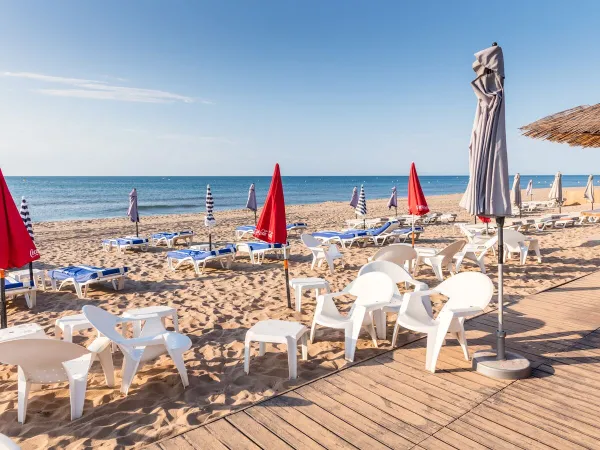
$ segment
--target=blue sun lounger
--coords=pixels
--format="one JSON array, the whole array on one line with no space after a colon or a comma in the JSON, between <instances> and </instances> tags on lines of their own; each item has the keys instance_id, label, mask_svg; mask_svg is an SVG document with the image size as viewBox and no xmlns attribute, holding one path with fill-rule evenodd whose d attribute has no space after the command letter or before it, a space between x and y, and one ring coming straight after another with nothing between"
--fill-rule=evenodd
<instances>
[{"instance_id":1,"label":"blue sun lounger","mask_svg":"<svg viewBox=\"0 0 600 450\"><path fill-rule=\"evenodd\" d=\"M161 245L162 243L166 244L169 249L173 247L180 241L185 241L188 245L191 244L194 234L193 230L184 230L186 231L174 232L162 232L156 233L151 236L152 245L155 246Z\"/></svg>"},{"instance_id":2,"label":"blue sun lounger","mask_svg":"<svg viewBox=\"0 0 600 450\"><path fill-rule=\"evenodd\" d=\"M412 228L404 228L402 229L398 229L392 232L392 234L395 238L395 242L405 242L411 238ZM414 228L415 240L419 240L421 233L425 232L424 231L424 227L418 226Z\"/></svg>"},{"instance_id":3,"label":"blue sun lounger","mask_svg":"<svg viewBox=\"0 0 600 450\"><path fill-rule=\"evenodd\" d=\"M236 244L236 253L248 253L251 263L258 265L262 264L267 253L274 253L278 256L283 256L284 250L289 253L289 244L285 245L279 244L272 244L258 241L256 242L245 242Z\"/></svg>"},{"instance_id":4,"label":"blue sun lounger","mask_svg":"<svg viewBox=\"0 0 600 450\"><path fill-rule=\"evenodd\" d=\"M19 295L24 295L28 308L31 309L36 306L36 296L37 288L34 281L26 280L28 281L22 282L18 281L14 278L9 275L5 279L5 291L7 298L15 297Z\"/></svg>"},{"instance_id":5,"label":"blue sun lounger","mask_svg":"<svg viewBox=\"0 0 600 450\"><path fill-rule=\"evenodd\" d=\"M236 240L240 240L244 238L248 235L252 235L256 227L252 225L243 225L245 226L240 226L236 228L235 233ZM308 227L307 223L303 222L296 222L294 223L287 224L286 228L288 232L292 232L306 229Z\"/></svg>"},{"instance_id":6,"label":"blue sun lounger","mask_svg":"<svg viewBox=\"0 0 600 450\"><path fill-rule=\"evenodd\" d=\"M119 253L121 253L128 249L132 249L139 248L145 251L147 250L149 245L149 241L147 238L131 236L126 236L126 237L110 239L103 240L102 243L103 249L108 252L115 248L116 248Z\"/></svg>"},{"instance_id":7,"label":"blue sun lounger","mask_svg":"<svg viewBox=\"0 0 600 450\"><path fill-rule=\"evenodd\" d=\"M64 286L71 283L74 287L79 299L86 298L88 286L95 283L105 282L110 281L116 291L123 289L129 268L127 267L104 268L93 266L69 266L63 268L48 270L47 274L50 278L52 289L58 291Z\"/></svg>"},{"instance_id":8,"label":"blue sun lounger","mask_svg":"<svg viewBox=\"0 0 600 450\"><path fill-rule=\"evenodd\" d=\"M345 232L329 231L324 231L312 233L312 236L319 240L324 244L334 243L339 242L343 248L351 247L354 242L366 240L370 238L366 230L350 230Z\"/></svg>"},{"instance_id":9,"label":"blue sun lounger","mask_svg":"<svg viewBox=\"0 0 600 450\"><path fill-rule=\"evenodd\" d=\"M208 251L185 249L167 252L167 262L170 269L175 270L183 264L191 264L198 275L202 274L208 262L215 261L219 261L222 267L229 269L235 257L235 246L229 245L218 250Z\"/></svg>"}]
</instances>

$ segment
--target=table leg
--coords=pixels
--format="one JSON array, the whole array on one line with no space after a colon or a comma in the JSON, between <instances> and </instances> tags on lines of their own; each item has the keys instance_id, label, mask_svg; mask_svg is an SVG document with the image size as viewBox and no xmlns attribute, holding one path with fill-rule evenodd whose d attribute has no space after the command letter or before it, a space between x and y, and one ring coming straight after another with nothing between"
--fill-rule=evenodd
<instances>
[{"instance_id":1,"label":"table leg","mask_svg":"<svg viewBox=\"0 0 600 450\"><path fill-rule=\"evenodd\" d=\"M250 341L246 341L245 344L245 353L244 366L244 370L246 374L249 374L250 351Z\"/></svg>"},{"instance_id":2,"label":"table leg","mask_svg":"<svg viewBox=\"0 0 600 450\"><path fill-rule=\"evenodd\" d=\"M307 342L308 330L301 338L302 354L302 358L303 360L307 360L308 358L308 349Z\"/></svg>"},{"instance_id":3,"label":"table leg","mask_svg":"<svg viewBox=\"0 0 600 450\"><path fill-rule=\"evenodd\" d=\"M179 332L178 315L176 311L175 311L172 316L172 318L174 329L175 332Z\"/></svg>"},{"instance_id":4,"label":"table leg","mask_svg":"<svg viewBox=\"0 0 600 450\"><path fill-rule=\"evenodd\" d=\"M292 337L287 337L288 364L289 368L289 379L297 379L297 340Z\"/></svg>"},{"instance_id":5,"label":"table leg","mask_svg":"<svg viewBox=\"0 0 600 450\"><path fill-rule=\"evenodd\" d=\"M295 308L297 312L301 312L301 303L302 293L302 289L299 285L295 290Z\"/></svg>"},{"instance_id":6,"label":"table leg","mask_svg":"<svg viewBox=\"0 0 600 450\"><path fill-rule=\"evenodd\" d=\"M259 342L259 356L263 356L265 354L266 350L266 343L264 342Z\"/></svg>"}]
</instances>

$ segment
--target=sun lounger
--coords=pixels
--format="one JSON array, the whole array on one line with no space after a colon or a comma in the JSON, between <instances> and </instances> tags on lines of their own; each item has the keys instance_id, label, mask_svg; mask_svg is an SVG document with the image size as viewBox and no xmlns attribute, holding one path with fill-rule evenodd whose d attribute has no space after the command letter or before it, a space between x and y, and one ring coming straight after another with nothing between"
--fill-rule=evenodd
<instances>
[{"instance_id":1,"label":"sun lounger","mask_svg":"<svg viewBox=\"0 0 600 450\"><path fill-rule=\"evenodd\" d=\"M271 244L264 242L245 242L236 244L236 253L248 253L251 263L258 265L262 264L267 253L274 253L278 256L283 256L284 250L285 250L289 253L289 245L275 244Z\"/></svg>"},{"instance_id":2,"label":"sun lounger","mask_svg":"<svg viewBox=\"0 0 600 450\"><path fill-rule=\"evenodd\" d=\"M366 230L353 230L346 232L328 231L324 231L313 233L312 232L312 236L319 240L324 244L333 243L340 243L343 248L350 248L355 242L364 241L370 238L368 235Z\"/></svg>"},{"instance_id":3,"label":"sun lounger","mask_svg":"<svg viewBox=\"0 0 600 450\"><path fill-rule=\"evenodd\" d=\"M121 253L128 249L133 249L138 248L144 251L148 249L149 244L149 240L147 238L131 236L128 236L120 238L108 239L102 241L102 246L105 251L111 251L114 247L120 253Z\"/></svg>"},{"instance_id":4,"label":"sun lounger","mask_svg":"<svg viewBox=\"0 0 600 450\"><path fill-rule=\"evenodd\" d=\"M554 224L554 228L561 228L574 227L575 225L576 219L575 219L571 217L568 217L563 219L557 220Z\"/></svg>"},{"instance_id":5,"label":"sun lounger","mask_svg":"<svg viewBox=\"0 0 600 450\"><path fill-rule=\"evenodd\" d=\"M440 221L443 223L453 223L456 221L457 215L458 214L450 213L445 213L440 216Z\"/></svg>"},{"instance_id":6,"label":"sun lounger","mask_svg":"<svg viewBox=\"0 0 600 450\"><path fill-rule=\"evenodd\" d=\"M191 264L198 275L202 274L208 262L215 261L219 261L222 267L229 269L233 260L235 259L235 247L229 244L228 246L217 250L207 251L192 250L186 249L167 252L167 262L170 269L175 270L182 265L187 264Z\"/></svg>"},{"instance_id":7,"label":"sun lounger","mask_svg":"<svg viewBox=\"0 0 600 450\"><path fill-rule=\"evenodd\" d=\"M179 241L183 241L189 245L192 241L194 234L194 232L190 230L184 230L186 231L174 232L162 232L156 233L151 236L152 246L158 246L164 243L169 248L174 247Z\"/></svg>"},{"instance_id":8,"label":"sun lounger","mask_svg":"<svg viewBox=\"0 0 600 450\"><path fill-rule=\"evenodd\" d=\"M410 239L413 231L412 227L408 228L397 229L392 232L392 235L395 240L394 242L401 242L403 243ZM424 227L418 226L414 228L415 241L419 239L421 234L424 231Z\"/></svg>"},{"instance_id":9,"label":"sun lounger","mask_svg":"<svg viewBox=\"0 0 600 450\"><path fill-rule=\"evenodd\" d=\"M286 228L288 233L293 232L306 230L308 226L307 223L303 222L297 222L293 223L287 224Z\"/></svg>"},{"instance_id":10,"label":"sun lounger","mask_svg":"<svg viewBox=\"0 0 600 450\"><path fill-rule=\"evenodd\" d=\"M237 241L243 239L248 235L252 236L256 228L254 225L243 225L245 226L240 226L236 228L235 233L235 237ZM305 230L309 226L303 222L296 222L294 223L287 224L286 228L288 233L292 232Z\"/></svg>"},{"instance_id":11,"label":"sun lounger","mask_svg":"<svg viewBox=\"0 0 600 450\"><path fill-rule=\"evenodd\" d=\"M5 279L5 290L7 298L14 297L20 295L24 295L28 308L31 309L36 306L36 296L37 288L34 282L29 280L22 282L18 281L14 278L9 275Z\"/></svg>"},{"instance_id":12,"label":"sun lounger","mask_svg":"<svg viewBox=\"0 0 600 450\"><path fill-rule=\"evenodd\" d=\"M124 288L125 279L129 270L128 267L104 268L92 266L69 266L63 268L48 270L47 274L51 282L52 289L59 291L64 285L73 284L77 294L78 298L83 299L87 294L88 286L91 284L110 281L116 291ZM56 288L59 281L60 285Z\"/></svg>"},{"instance_id":13,"label":"sun lounger","mask_svg":"<svg viewBox=\"0 0 600 450\"><path fill-rule=\"evenodd\" d=\"M440 217L441 216L437 213L433 212L434 213L425 214L427 215L423 216L423 223L426 224L433 224L437 223L437 222Z\"/></svg>"}]
</instances>

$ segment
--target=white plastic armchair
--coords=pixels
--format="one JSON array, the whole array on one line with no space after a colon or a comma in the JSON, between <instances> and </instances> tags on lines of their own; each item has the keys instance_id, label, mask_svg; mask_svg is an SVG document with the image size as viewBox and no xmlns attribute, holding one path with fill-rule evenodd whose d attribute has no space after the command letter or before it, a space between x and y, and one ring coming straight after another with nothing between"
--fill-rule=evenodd
<instances>
[{"instance_id":1,"label":"white plastic armchair","mask_svg":"<svg viewBox=\"0 0 600 450\"><path fill-rule=\"evenodd\" d=\"M373 322L372 312L390 304L394 293L397 289L388 275L380 272L361 275L341 292L317 296L317 303L311 328L310 341L314 342L316 327L318 325L336 329L343 329L345 333L345 358L349 361L353 361L357 342L361 328L365 327L371 336L374 346L378 347ZM340 314L333 299L343 295L351 295L357 297L347 315Z\"/></svg>"},{"instance_id":2,"label":"white plastic armchair","mask_svg":"<svg viewBox=\"0 0 600 450\"><path fill-rule=\"evenodd\" d=\"M448 333L457 339L462 348L466 360L469 360L468 346L465 334L464 325L465 318L478 314L484 311L493 296L494 286L488 276L477 272L466 272L455 275L431 290L414 292L407 295L402 304L394 330L392 345L395 346L400 326L412 331L427 333L426 370L435 372L437 360ZM436 318L434 320L431 310L431 305L429 297L433 293L438 293L448 298L446 303Z\"/></svg>"},{"instance_id":3,"label":"white plastic armchair","mask_svg":"<svg viewBox=\"0 0 600 450\"><path fill-rule=\"evenodd\" d=\"M538 262L542 262L539 242L537 239L528 237L514 230L504 230L504 261L506 261L511 255L516 253L519 254L520 260L520 265L525 265L529 251L533 251L536 255Z\"/></svg>"},{"instance_id":4,"label":"white plastic armchair","mask_svg":"<svg viewBox=\"0 0 600 450\"><path fill-rule=\"evenodd\" d=\"M452 274L454 274L453 263L454 256L463 249L467 242L463 240L458 240L440 250L432 249L417 249L418 255L415 270L416 275L422 262L423 263L432 268L432 269L439 281L444 281L443 269L445 268Z\"/></svg>"},{"instance_id":5,"label":"white plastic armchair","mask_svg":"<svg viewBox=\"0 0 600 450\"><path fill-rule=\"evenodd\" d=\"M145 318L125 318L114 315L100 308L91 305L87 305L81 310L88 320L98 331L101 335L105 336L117 345L124 356L122 371L122 379L121 392L126 395L136 373L143 363L153 360L167 352L177 368L184 387L189 385L188 377L183 355L192 345L190 338L180 333L170 332L165 329L159 317L156 321ZM132 339L124 338L116 329L117 325L138 321L145 320L140 336Z\"/></svg>"},{"instance_id":6,"label":"white plastic armchair","mask_svg":"<svg viewBox=\"0 0 600 450\"><path fill-rule=\"evenodd\" d=\"M3 434L0 434L0 450L20 450L21 448L20 446L13 441L8 437Z\"/></svg>"},{"instance_id":7,"label":"white plastic armchair","mask_svg":"<svg viewBox=\"0 0 600 450\"><path fill-rule=\"evenodd\" d=\"M339 258L343 269L344 267L343 255L335 244L326 244L324 245L318 240L310 234L302 234L301 239L304 245L311 251L313 258L311 269L314 269L315 265L320 268L323 262L326 262L332 275L334 272L334 261Z\"/></svg>"},{"instance_id":8,"label":"white plastic armchair","mask_svg":"<svg viewBox=\"0 0 600 450\"><path fill-rule=\"evenodd\" d=\"M371 262L363 266L358 273L359 277L369 273L378 272L388 275L394 284L394 293L391 301L389 305L385 306L380 310L374 313L375 324L378 337L382 339L386 339L386 328L387 320L386 313L398 313L401 307L403 296L398 289L397 285L403 283L407 286L412 285L415 291L422 291L428 289L428 285L422 282L415 280L402 266L389 261L380 260Z\"/></svg>"},{"instance_id":9,"label":"white plastic armchair","mask_svg":"<svg viewBox=\"0 0 600 450\"><path fill-rule=\"evenodd\" d=\"M19 339L0 343L0 363L18 366L18 422L25 423L29 393L33 384L49 384L69 382L71 410L71 420L82 417L89 370L97 355L103 368L107 385L114 386L114 370L109 339L101 337L95 339L88 348L72 343L64 341L44 338L26 339Z\"/></svg>"},{"instance_id":10,"label":"white plastic armchair","mask_svg":"<svg viewBox=\"0 0 600 450\"><path fill-rule=\"evenodd\" d=\"M460 252L455 255L454 270L458 273L465 259L471 260L477 264L483 274L486 274L485 259L485 255L491 250L494 255L495 253L495 246L498 240L498 236L494 236L479 244L473 243L466 244Z\"/></svg>"},{"instance_id":11,"label":"white plastic armchair","mask_svg":"<svg viewBox=\"0 0 600 450\"><path fill-rule=\"evenodd\" d=\"M374 261L388 261L400 266L407 268L408 272L413 272L414 264L417 258L417 253L411 245L405 244L392 244L377 251L372 257L368 259L369 262Z\"/></svg>"}]
</instances>

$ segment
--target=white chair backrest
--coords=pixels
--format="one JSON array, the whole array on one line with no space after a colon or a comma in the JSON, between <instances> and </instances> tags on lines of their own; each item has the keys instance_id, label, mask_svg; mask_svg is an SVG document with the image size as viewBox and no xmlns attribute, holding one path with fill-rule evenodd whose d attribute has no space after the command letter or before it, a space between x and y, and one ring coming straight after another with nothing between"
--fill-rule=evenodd
<instances>
[{"instance_id":1,"label":"white chair backrest","mask_svg":"<svg viewBox=\"0 0 600 450\"><path fill-rule=\"evenodd\" d=\"M321 244L321 242L311 235L306 233L301 235L301 239L304 245L309 248L314 247L319 247Z\"/></svg>"},{"instance_id":2,"label":"white chair backrest","mask_svg":"<svg viewBox=\"0 0 600 450\"><path fill-rule=\"evenodd\" d=\"M460 252L466 244L466 240L459 240L454 242L438 252L436 256L443 256L442 265L444 265L451 261L456 253Z\"/></svg>"},{"instance_id":3,"label":"white chair backrest","mask_svg":"<svg viewBox=\"0 0 600 450\"><path fill-rule=\"evenodd\" d=\"M358 273L359 277L368 273L379 272L384 273L389 276L394 283L397 284L408 281L414 281L410 274L402 267L390 261L379 261L373 261L363 266Z\"/></svg>"},{"instance_id":4,"label":"white chair backrest","mask_svg":"<svg viewBox=\"0 0 600 450\"><path fill-rule=\"evenodd\" d=\"M91 305L87 305L82 308L83 314L92 325L103 335L107 337L112 341L118 344L123 343L127 340L116 330L116 326L119 322L119 317L112 314L98 307Z\"/></svg>"},{"instance_id":5,"label":"white chair backrest","mask_svg":"<svg viewBox=\"0 0 600 450\"><path fill-rule=\"evenodd\" d=\"M398 265L403 265L407 261L416 259L417 253L411 245L405 244L392 244L377 251L373 257L373 261L388 261L394 263Z\"/></svg>"},{"instance_id":6,"label":"white chair backrest","mask_svg":"<svg viewBox=\"0 0 600 450\"><path fill-rule=\"evenodd\" d=\"M449 298L442 310L449 309L476 307L483 309L488 305L494 293L494 286L490 278L486 275L479 272L461 272L449 278L436 287L435 290Z\"/></svg>"},{"instance_id":7,"label":"white chair backrest","mask_svg":"<svg viewBox=\"0 0 600 450\"><path fill-rule=\"evenodd\" d=\"M35 380L38 373L55 370L59 370L58 378L62 372L62 363L68 361L78 358L90 353L85 347L72 343L60 340L40 338L42 339L19 339L0 343L0 363L20 366L26 374L30 374Z\"/></svg>"},{"instance_id":8,"label":"white chair backrest","mask_svg":"<svg viewBox=\"0 0 600 450\"><path fill-rule=\"evenodd\" d=\"M387 274L380 272L371 272L360 276L351 283L344 291L356 297L355 304L370 304L390 301L397 288L392 280Z\"/></svg>"},{"instance_id":9,"label":"white chair backrest","mask_svg":"<svg viewBox=\"0 0 600 450\"><path fill-rule=\"evenodd\" d=\"M519 232L515 230L504 230L504 243L508 246L512 248L519 246L519 242L523 242L526 240L526 236Z\"/></svg>"}]
</instances>

